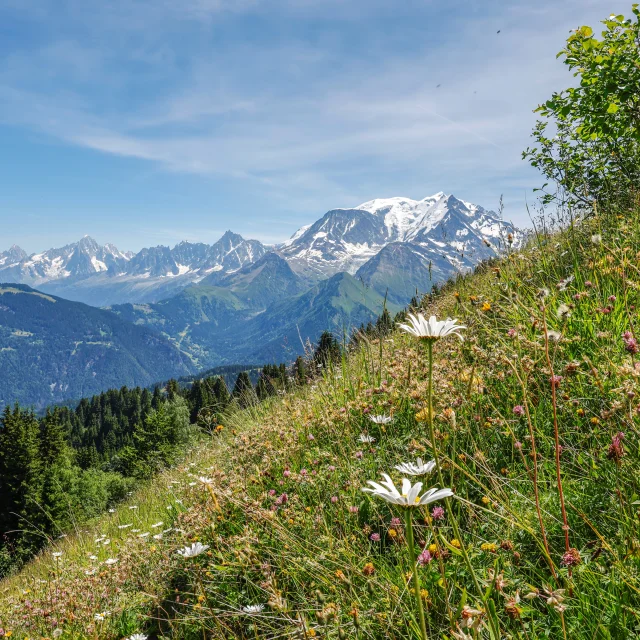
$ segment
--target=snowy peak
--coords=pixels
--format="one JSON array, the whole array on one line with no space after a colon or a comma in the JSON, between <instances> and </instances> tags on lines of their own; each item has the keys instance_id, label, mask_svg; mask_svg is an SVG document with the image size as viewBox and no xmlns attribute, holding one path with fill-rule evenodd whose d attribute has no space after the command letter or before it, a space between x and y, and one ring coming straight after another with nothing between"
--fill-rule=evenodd
<instances>
[{"instance_id":1,"label":"snowy peak","mask_svg":"<svg viewBox=\"0 0 640 640\"><path fill-rule=\"evenodd\" d=\"M18 246L14 244L7 251L0 253L0 266L6 265L6 266L15 264L20 262L28 257L25 251L24 251Z\"/></svg>"},{"instance_id":2,"label":"snowy peak","mask_svg":"<svg viewBox=\"0 0 640 640\"><path fill-rule=\"evenodd\" d=\"M399 197L383 199L377 199L364 203L355 208L368 211L379 217L383 217L385 226L388 231L388 242L406 241L411 233L415 233L416 228L426 225L433 226L441 216L441 212L446 208L446 202L448 198L442 191L418 201L408 198Z\"/></svg>"},{"instance_id":3,"label":"snowy peak","mask_svg":"<svg viewBox=\"0 0 640 640\"><path fill-rule=\"evenodd\" d=\"M116 268L127 262L128 258L112 245L100 246L92 237L86 236L79 241L57 249L51 249L45 252L28 256L21 250L13 251L13 255L18 260L0 259L0 272L4 278L20 283L32 285L39 285L45 282L62 278L79 278Z\"/></svg>"},{"instance_id":4,"label":"snowy peak","mask_svg":"<svg viewBox=\"0 0 640 640\"><path fill-rule=\"evenodd\" d=\"M281 248L284 248L292 244L306 232L313 224L309 224L305 225L296 231L290 238L280 245Z\"/></svg>"},{"instance_id":5,"label":"snowy peak","mask_svg":"<svg viewBox=\"0 0 640 640\"><path fill-rule=\"evenodd\" d=\"M434 252L434 257L443 257L461 269L471 267L479 261L496 254L502 241L509 233L513 234L516 246L520 234L511 224L501 220L492 212L443 192L419 200L403 197L395 197L370 200L352 209L336 209L328 212L315 224L301 229L278 249L299 274L312 279L342 271L352 273L390 243L413 243Z\"/></svg>"},{"instance_id":6,"label":"snowy peak","mask_svg":"<svg viewBox=\"0 0 640 640\"><path fill-rule=\"evenodd\" d=\"M89 236L85 236L77 242L29 256L18 247L14 247L0 255L0 279L42 288L56 287L56 292L70 297L68 288L82 281L85 288L89 278L98 285L114 280L127 287L133 282L153 283L177 278L187 286L192 282L197 282L210 273L219 271L222 275L231 273L261 258L267 251L259 241L246 239L228 230L216 244L181 242L174 247L160 246L145 248L137 253L123 252L112 244L101 245ZM65 290L57 290L64 286Z\"/></svg>"}]
</instances>

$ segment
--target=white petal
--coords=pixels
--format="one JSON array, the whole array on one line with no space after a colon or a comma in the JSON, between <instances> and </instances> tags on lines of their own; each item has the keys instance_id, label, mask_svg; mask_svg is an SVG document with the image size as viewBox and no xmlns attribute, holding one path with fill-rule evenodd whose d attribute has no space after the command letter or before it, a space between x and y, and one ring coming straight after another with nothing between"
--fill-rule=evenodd
<instances>
[{"instance_id":1,"label":"white petal","mask_svg":"<svg viewBox=\"0 0 640 640\"><path fill-rule=\"evenodd\" d=\"M422 482L417 482L411 489L407 497L407 502L409 506L416 504L416 499L420 492L422 488L423 484Z\"/></svg>"}]
</instances>

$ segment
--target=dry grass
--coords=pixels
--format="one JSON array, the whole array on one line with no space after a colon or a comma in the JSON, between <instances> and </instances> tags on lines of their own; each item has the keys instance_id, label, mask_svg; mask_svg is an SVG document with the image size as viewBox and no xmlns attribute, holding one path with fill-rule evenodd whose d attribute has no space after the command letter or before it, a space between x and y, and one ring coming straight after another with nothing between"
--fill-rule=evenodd
<instances>
[{"instance_id":1,"label":"dry grass","mask_svg":"<svg viewBox=\"0 0 640 640\"><path fill-rule=\"evenodd\" d=\"M455 316L468 325L467 341L440 341L435 350L436 437L445 480L457 495L444 513L421 511L417 542L430 551L431 561L418 567L431 637L450 637L472 618L479 626L470 637L541 638L628 638L637 632L640 608L638 566L638 366L621 335L636 324L640 275L640 229L618 220L595 220L556 236L448 286L426 311ZM427 384L425 352L405 334L395 333L381 341L373 340L337 364L311 387L228 417L225 428L177 469L166 473L88 529L71 534L2 586L1 624L16 637L123 638L137 632L164 638L419 637L402 525L393 509L361 492L366 480L375 479L401 461L432 457L425 419ZM196 540L208 545L207 552L193 559L182 559L175 550ZM371 423L369 414L389 414L394 419L387 427ZM564 528L557 473L562 481L568 529ZM468 550L474 576L462 560L460 545ZM453 539L452 519L460 525L462 540ZM363 432L377 439L370 445L358 440ZM210 490L197 479L202 475L213 480ZM594 232L603 233L602 244L590 241Z\"/></svg>"}]
</instances>

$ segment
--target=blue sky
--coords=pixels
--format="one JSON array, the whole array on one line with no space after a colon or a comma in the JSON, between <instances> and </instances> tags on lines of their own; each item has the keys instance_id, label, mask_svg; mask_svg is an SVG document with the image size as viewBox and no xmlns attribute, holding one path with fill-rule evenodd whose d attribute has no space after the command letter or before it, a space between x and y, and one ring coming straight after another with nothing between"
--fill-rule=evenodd
<instances>
[{"instance_id":1,"label":"blue sky","mask_svg":"<svg viewBox=\"0 0 640 640\"><path fill-rule=\"evenodd\" d=\"M2 0L0 14L0 251L16 242L29 252L62 245L87 234L126 250L187 240L213 242L227 229L268 242L281 241L331 208L354 206L371 198L401 195L418 199L441 190L494 210L504 193L506 217L525 225L527 203L542 180L520 157L534 121L533 108L553 91L567 86L572 78L555 58L571 28L594 23L614 12L630 13L630 2L594 0L537 1L438 0Z\"/></svg>"}]
</instances>

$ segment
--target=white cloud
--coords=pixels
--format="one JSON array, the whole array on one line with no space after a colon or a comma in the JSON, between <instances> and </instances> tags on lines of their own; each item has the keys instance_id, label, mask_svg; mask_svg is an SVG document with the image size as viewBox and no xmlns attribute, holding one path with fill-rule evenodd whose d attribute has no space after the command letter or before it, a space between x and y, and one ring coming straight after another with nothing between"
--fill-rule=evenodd
<instances>
[{"instance_id":1,"label":"white cloud","mask_svg":"<svg viewBox=\"0 0 640 640\"><path fill-rule=\"evenodd\" d=\"M396 32L387 4L379 2L328 3L317 0L191 0L177 3L166 0L102 3L67 0L53 17L53 4L43 2L33 20L53 20L52 39L36 48L19 50L0 63L0 122L28 127L68 143L110 154L149 161L169 171L224 176L278 201L289 211L298 208L320 214L324 208L353 205L373 197L404 194L419 198L439 188L492 207L504 191L509 209L522 219L527 189L539 184L539 177L520 160L534 119L532 108L571 80L555 57L570 28L602 18L602 6L594 1L487 4L486 9L442 15L436 3L409 3L398 11L415 11L417 20L442 19L441 25L426 22L422 40L418 28L404 34ZM241 22L246 16L269 20L274 34L256 31L256 24ZM323 15L328 24L324 30L306 19ZM614 0L604 13L628 8L626 3ZM298 20L299 32L282 22ZM384 20L372 23L376 10ZM84 34L74 40L68 31Z\"/></svg>"}]
</instances>

